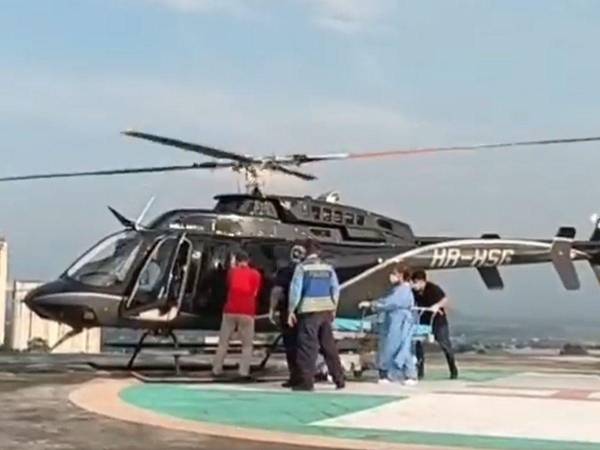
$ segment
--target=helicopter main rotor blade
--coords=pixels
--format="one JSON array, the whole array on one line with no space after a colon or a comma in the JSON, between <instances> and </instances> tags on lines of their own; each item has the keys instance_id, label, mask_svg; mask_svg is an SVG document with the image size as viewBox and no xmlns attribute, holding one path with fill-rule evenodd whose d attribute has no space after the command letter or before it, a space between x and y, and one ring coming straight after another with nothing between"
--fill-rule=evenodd
<instances>
[{"instance_id":1,"label":"helicopter main rotor blade","mask_svg":"<svg viewBox=\"0 0 600 450\"><path fill-rule=\"evenodd\" d=\"M484 149L491 149L513 147L529 146L548 145L578 143L600 141L600 137L585 137L583 138L570 138L524 141L520 141L504 143L481 144L457 146L437 147L428 147L408 149L359 153L349 153L345 159L353 159L372 158L392 156L413 155L448 152Z\"/></svg>"},{"instance_id":2,"label":"helicopter main rotor blade","mask_svg":"<svg viewBox=\"0 0 600 450\"><path fill-rule=\"evenodd\" d=\"M161 136L132 130L128 130L121 133L124 135L150 141L164 145L175 147L188 151L220 159L226 159L242 163L253 163L255 160L246 156L236 153L205 146L203 145L187 142L176 139Z\"/></svg>"},{"instance_id":3,"label":"helicopter main rotor blade","mask_svg":"<svg viewBox=\"0 0 600 450\"><path fill-rule=\"evenodd\" d=\"M0 182L20 181L40 179L63 178L94 176L123 175L129 174L152 173L178 171L205 169L214 169L227 167L231 167L235 164L231 163L207 162L205 163L197 163L189 165L160 166L150 167L106 170L58 173L36 174L22 176L0 177Z\"/></svg>"},{"instance_id":4,"label":"helicopter main rotor blade","mask_svg":"<svg viewBox=\"0 0 600 450\"><path fill-rule=\"evenodd\" d=\"M298 171L287 168L279 164L271 164L266 167L271 170L283 173L287 175L295 176L296 177L308 181L314 180L318 178L313 175Z\"/></svg>"}]
</instances>

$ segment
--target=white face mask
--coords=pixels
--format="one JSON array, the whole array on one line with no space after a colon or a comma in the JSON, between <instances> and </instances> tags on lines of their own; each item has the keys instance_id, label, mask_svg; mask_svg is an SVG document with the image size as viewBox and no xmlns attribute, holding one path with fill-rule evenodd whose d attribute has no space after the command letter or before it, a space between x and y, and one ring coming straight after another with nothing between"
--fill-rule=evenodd
<instances>
[{"instance_id":1,"label":"white face mask","mask_svg":"<svg viewBox=\"0 0 600 450\"><path fill-rule=\"evenodd\" d=\"M396 284L399 283L400 279L397 274L393 273L392 272L389 276L389 279L392 284Z\"/></svg>"}]
</instances>

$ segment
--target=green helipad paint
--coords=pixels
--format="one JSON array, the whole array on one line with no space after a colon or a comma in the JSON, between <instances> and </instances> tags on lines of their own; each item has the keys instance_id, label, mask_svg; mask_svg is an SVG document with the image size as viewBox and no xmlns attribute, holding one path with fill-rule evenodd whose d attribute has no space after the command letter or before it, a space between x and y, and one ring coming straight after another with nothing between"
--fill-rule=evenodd
<instances>
[{"instance_id":1,"label":"green helipad paint","mask_svg":"<svg viewBox=\"0 0 600 450\"><path fill-rule=\"evenodd\" d=\"M400 397L339 394L274 392L227 389L192 389L184 385L134 385L121 392L120 396L127 403L162 414L183 419L261 429L340 438L396 443L452 446L466 448L473 447L500 450L598 450L599 444L463 435L396 431L364 430L310 425L315 422L380 406L391 402L402 401Z\"/></svg>"},{"instance_id":2,"label":"green helipad paint","mask_svg":"<svg viewBox=\"0 0 600 450\"><path fill-rule=\"evenodd\" d=\"M191 389L183 386L161 385L140 385L125 389L121 394L121 398L127 402L143 408L151 409L161 413L187 419L216 423L274 429L282 429L292 426L305 426L311 423L375 407L398 400L398 397L351 395L332 395L312 393L286 393L258 391L245 391L229 389L207 390Z\"/></svg>"}]
</instances>

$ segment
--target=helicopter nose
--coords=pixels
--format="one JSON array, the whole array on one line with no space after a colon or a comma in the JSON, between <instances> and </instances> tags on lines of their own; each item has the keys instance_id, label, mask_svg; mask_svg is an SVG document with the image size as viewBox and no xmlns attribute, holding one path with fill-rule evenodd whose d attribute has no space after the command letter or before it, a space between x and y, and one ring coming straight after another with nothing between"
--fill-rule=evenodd
<instances>
[{"instance_id":1,"label":"helicopter nose","mask_svg":"<svg viewBox=\"0 0 600 450\"><path fill-rule=\"evenodd\" d=\"M44 319L60 322L75 328L83 326L93 326L97 320L94 311L77 299L81 296L74 296L70 293L60 289L61 285L57 290L57 282L52 282L41 286L29 292L23 300L27 307L40 317Z\"/></svg>"},{"instance_id":2,"label":"helicopter nose","mask_svg":"<svg viewBox=\"0 0 600 450\"><path fill-rule=\"evenodd\" d=\"M23 300L27 307L39 316L44 319L52 320L56 320L56 313L55 309L51 303L44 299L43 289L39 287L28 292Z\"/></svg>"}]
</instances>

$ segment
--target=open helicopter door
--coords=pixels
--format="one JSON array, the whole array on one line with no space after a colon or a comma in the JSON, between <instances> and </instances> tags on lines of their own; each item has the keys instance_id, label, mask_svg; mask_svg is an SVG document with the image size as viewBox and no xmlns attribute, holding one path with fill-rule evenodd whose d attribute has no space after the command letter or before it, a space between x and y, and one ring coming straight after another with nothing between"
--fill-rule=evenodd
<instances>
[{"instance_id":1,"label":"open helicopter door","mask_svg":"<svg viewBox=\"0 0 600 450\"><path fill-rule=\"evenodd\" d=\"M130 294L125 303L122 313L125 317L142 321L167 322L176 318L180 310L188 279L192 253L192 244L184 232L183 234L165 236L155 243L144 262Z\"/></svg>"}]
</instances>

